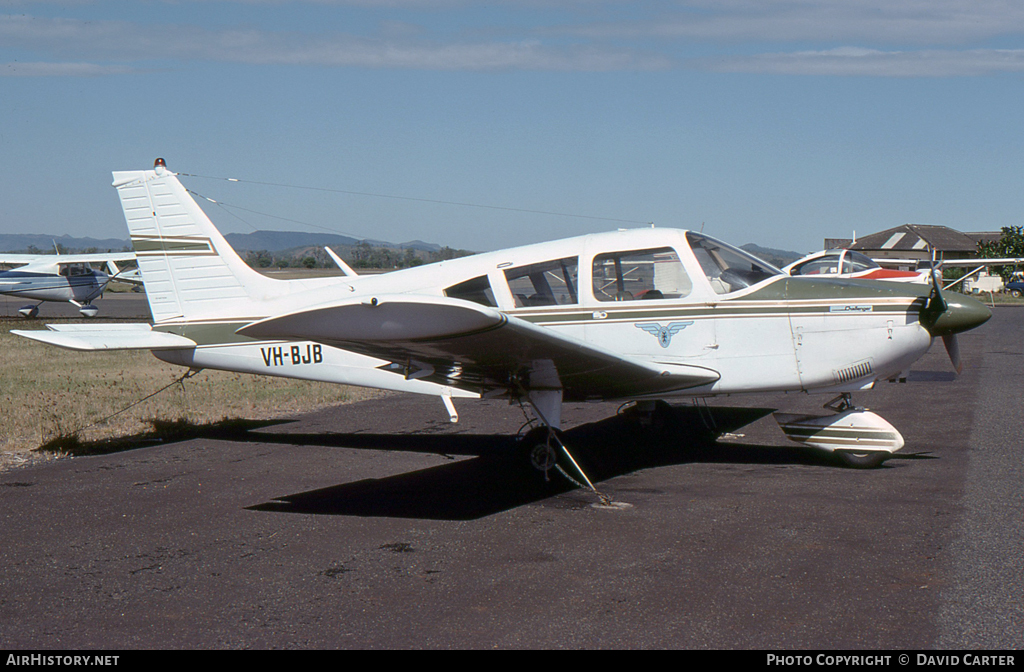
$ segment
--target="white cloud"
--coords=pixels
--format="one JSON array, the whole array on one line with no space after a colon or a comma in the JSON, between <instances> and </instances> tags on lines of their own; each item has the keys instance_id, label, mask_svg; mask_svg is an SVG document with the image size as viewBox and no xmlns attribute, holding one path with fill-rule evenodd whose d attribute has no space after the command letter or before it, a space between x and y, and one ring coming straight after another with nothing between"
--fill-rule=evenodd
<instances>
[{"instance_id":1,"label":"white cloud","mask_svg":"<svg viewBox=\"0 0 1024 672\"><path fill-rule=\"evenodd\" d=\"M358 36L340 33L281 32L239 28L211 30L190 25L170 25L148 26L116 21L91 21L14 16L0 17L0 41L7 49L20 48L58 58L70 57L90 61L114 60L120 62L177 61L213 61L264 65L273 64L320 66L454 70L483 70L506 69L601 71L612 70L647 70L669 67L669 58L620 48L577 44L549 46L536 39L495 41L460 41L442 42L418 38L410 27L406 27L407 36L391 34L388 38Z\"/></svg>"},{"instance_id":2,"label":"white cloud","mask_svg":"<svg viewBox=\"0 0 1024 672\"><path fill-rule=\"evenodd\" d=\"M695 60L691 65L712 71L769 74L890 77L952 77L1024 72L1024 49L1002 50L961 50L883 51L853 47L843 47L829 50L762 54L750 56Z\"/></svg>"},{"instance_id":3,"label":"white cloud","mask_svg":"<svg viewBox=\"0 0 1024 672\"><path fill-rule=\"evenodd\" d=\"M128 73L134 70L126 66L114 65L106 65L82 62L16 62L0 63L0 77L58 77L63 76L86 77Z\"/></svg>"},{"instance_id":4,"label":"white cloud","mask_svg":"<svg viewBox=\"0 0 1024 672\"><path fill-rule=\"evenodd\" d=\"M597 23L566 28L568 34L595 37L644 37L679 38L714 41L729 40L897 43L930 44L964 44L981 39L1024 33L1024 4L1016 0L684 0L667 7L659 3L657 15L647 20Z\"/></svg>"}]
</instances>

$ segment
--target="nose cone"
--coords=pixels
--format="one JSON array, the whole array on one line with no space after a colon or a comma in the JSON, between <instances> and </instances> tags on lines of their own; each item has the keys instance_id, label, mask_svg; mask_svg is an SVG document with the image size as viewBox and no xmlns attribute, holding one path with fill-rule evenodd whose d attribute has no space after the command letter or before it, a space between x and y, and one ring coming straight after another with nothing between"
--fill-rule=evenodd
<instances>
[{"instance_id":1,"label":"nose cone","mask_svg":"<svg viewBox=\"0 0 1024 672\"><path fill-rule=\"evenodd\" d=\"M942 291L942 296L947 305L946 310L939 314L934 323L927 327L930 334L934 337L951 335L972 329L986 322L992 314L988 307L976 299L959 293Z\"/></svg>"}]
</instances>

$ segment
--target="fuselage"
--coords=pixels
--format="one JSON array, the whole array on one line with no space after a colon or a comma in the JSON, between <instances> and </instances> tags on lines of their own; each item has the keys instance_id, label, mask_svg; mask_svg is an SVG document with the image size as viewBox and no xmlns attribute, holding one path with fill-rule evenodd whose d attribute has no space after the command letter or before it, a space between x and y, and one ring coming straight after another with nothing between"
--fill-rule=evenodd
<instances>
[{"instance_id":1,"label":"fuselage","mask_svg":"<svg viewBox=\"0 0 1024 672\"><path fill-rule=\"evenodd\" d=\"M30 265L0 273L0 293L38 301L71 301L81 303L88 303L101 294L108 280L107 274L84 265L80 267L58 266L53 264Z\"/></svg>"},{"instance_id":2,"label":"fuselage","mask_svg":"<svg viewBox=\"0 0 1024 672\"><path fill-rule=\"evenodd\" d=\"M897 375L927 351L933 338L919 318L930 291L926 285L792 277L732 247L697 233L671 229L641 229L591 235L492 252L384 274L313 281L302 292L281 285L280 297L264 291L259 302L235 302L230 319L224 311L229 304L212 307L208 316L158 322L155 328L191 338L201 344L194 352L157 354L174 363L330 380L326 369L314 373L313 343L267 344L232 334L235 329L268 316L374 296L412 294L476 302L574 339L640 361L698 366L720 373L717 382L673 393L684 397L774 391L851 391ZM328 364L331 348L317 346L321 363ZM485 395L486 389L464 391ZM294 351L301 355L289 366ZM230 349L230 366L224 365Z\"/></svg>"}]
</instances>

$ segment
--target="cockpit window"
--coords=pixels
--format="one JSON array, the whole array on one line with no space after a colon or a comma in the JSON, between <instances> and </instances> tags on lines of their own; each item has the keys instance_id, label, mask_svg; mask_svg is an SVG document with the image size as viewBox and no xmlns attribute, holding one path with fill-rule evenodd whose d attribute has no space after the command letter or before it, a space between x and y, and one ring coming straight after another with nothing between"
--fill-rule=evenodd
<instances>
[{"instance_id":1,"label":"cockpit window","mask_svg":"<svg viewBox=\"0 0 1024 672\"><path fill-rule=\"evenodd\" d=\"M578 304L577 281L578 257L571 257L508 269L504 271L516 307L527 307Z\"/></svg>"},{"instance_id":2,"label":"cockpit window","mask_svg":"<svg viewBox=\"0 0 1024 672\"><path fill-rule=\"evenodd\" d=\"M487 276L480 276L446 288L444 291L445 296L474 302L483 305L493 307L497 307L493 292L489 282Z\"/></svg>"},{"instance_id":3,"label":"cockpit window","mask_svg":"<svg viewBox=\"0 0 1024 672\"><path fill-rule=\"evenodd\" d=\"M741 290L773 276L782 274L782 271L744 251L701 234L688 232L687 239L695 256L717 294L725 294Z\"/></svg>"},{"instance_id":4,"label":"cockpit window","mask_svg":"<svg viewBox=\"0 0 1024 672\"><path fill-rule=\"evenodd\" d=\"M673 299L687 296L692 291L692 284L675 251L670 247L656 249L621 251L601 254L596 256L593 263L593 292L597 301L617 301L641 299Z\"/></svg>"}]
</instances>

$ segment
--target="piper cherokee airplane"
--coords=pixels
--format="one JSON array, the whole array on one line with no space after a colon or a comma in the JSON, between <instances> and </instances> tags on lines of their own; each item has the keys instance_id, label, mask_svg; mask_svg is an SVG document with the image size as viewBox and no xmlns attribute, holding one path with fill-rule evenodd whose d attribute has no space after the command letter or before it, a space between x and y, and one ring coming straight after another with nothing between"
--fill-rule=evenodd
<instances>
[{"instance_id":1,"label":"piper cherokee airplane","mask_svg":"<svg viewBox=\"0 0 1024 672\"><path fill-rule=\"evenodd\" d=\"M140 283L136 275L122 275L115 262L135 261L136 256L133 252L66 255L0 254L0 264L13 265L24 264L12 270L0 272L0 293L25 298L40 302L21 307L18 312L22 317L31 318L37 316L40 304L46 301L69 302L77 306L82 316L93 317L98 313L98 308L90 303L102 294L109 283L114 279ZM92 268L93 263L106 265L109 274Z\"/></svg>"},{"instance_id":2,"label":"piper cherokee airplane","mask_svg":"<svg viewBox=\"0 0 1024 672\"><path fill-rule=\"evenodd\" d=\"M152 170L113 173L150 302L153 324L47 325L49 330L15 331L18 335L75 350L148 349L159 359L193 369L209 368L340 383L440 396L456 420L452 398L507 398L532 408L540 424L519 444L533 466L544 471L563 465L587 479L560 438L564 401L632 400L648 410L659 400L761 392L819 392L842 395L842 404L824 417L776 417L789 436L802 443L839 454L855 466L875 466L904 444L896 429L876 415L848 404L850 392L865 390L904 371L941 336L954 358L956 334L982 324L992 315L980 301L925 285L791 276L737 248L697 232L654 228L602 233L486 253L378 275L292 280L274 280L251 270L233 250L161 159Z\"/></svg>"}]
</instances>

